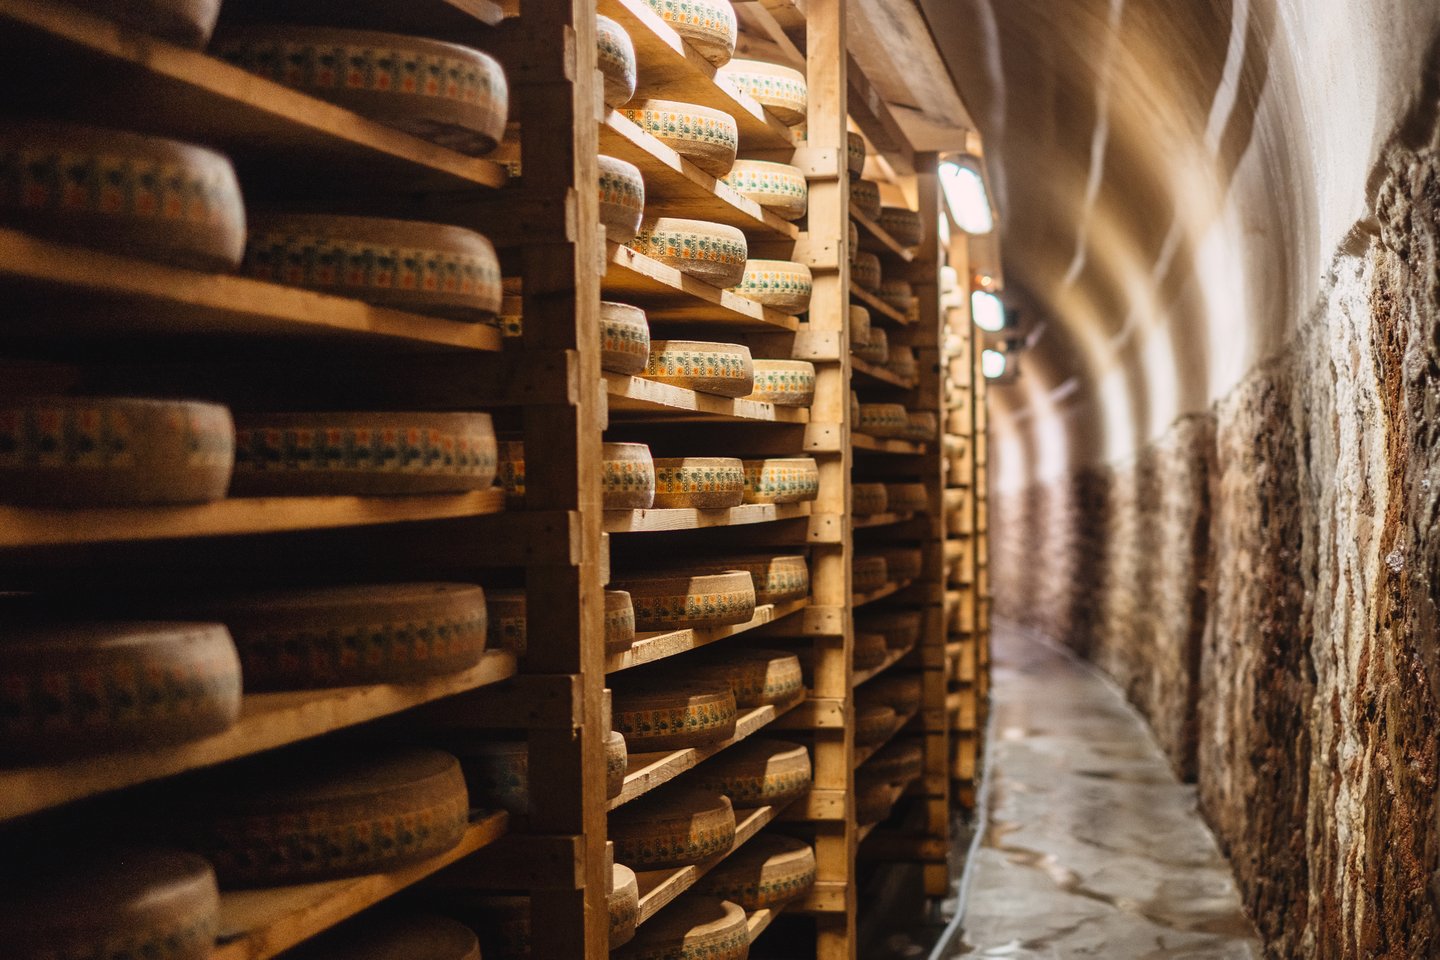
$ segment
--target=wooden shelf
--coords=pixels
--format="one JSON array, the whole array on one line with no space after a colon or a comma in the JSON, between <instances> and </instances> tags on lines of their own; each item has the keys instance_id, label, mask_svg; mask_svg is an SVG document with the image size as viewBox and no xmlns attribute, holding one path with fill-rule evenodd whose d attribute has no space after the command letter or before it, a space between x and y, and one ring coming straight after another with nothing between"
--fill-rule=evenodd
<instances>
[{"instance_id":1,"label":"wooden shelf","mask_svg":"<svg viewBox=\"0 0 1440 960\"><path fill-rule=\"evenodd\" d=\"M891 582L871 592L852 595L851 604L852 609L883 599L909 587L913 581L909 580Z\"/></svg>"},{"instance_id":2,"label":"wooden shelf","mask_svg":"<svg viewBox=\"0 0 1440 960\"><path fill-rule=\"evenodd\" d=\"M635 47L639 70L639 84L636 100L651 96L712 107L734 117L739 128L741 153L758 150L793 150L797 144L795 134L751 97L736 92L715 80L715 67L685 42L642 0L599 0L596 7L599 13L618 22L628 33Z\"/></svg>"},{"instance_id":3,"label":"wooden shelf","mask_svg":"<svg viewBox=\"0 0 1440 960\"><path fill-rule=\"evenodd\" d=\"M776 423L803 424L810 421L810 408L779 406L771 403L702 393L686 388L627 375L604 372L610 413L618 419L653 419L667 422L740 420Z\"/></svg>"},{"instance_id":4,"label":"wooden shelf","mask_svg":"<svg viewBox=\"0 0 1440 960\"><path fill-rule=\"evenodd\" d=\"M788 904L773 908L765 908L747 913L747 927L751 945L759 937L784 910Z\"/></svg>"},{"instance_id":5,"label":"wooden shelf","mask_svg":"<svg viewBox=\"0 0 1440 960\"><path fill-rule=\"evenodd\" d=\"M920 712L918 708L908 712L897 720L894 730L882 742L864 747L855 747L853 764L856 769L886 746L908 726Z\"/></svg>"},{"instance_id":6,"label":"wooden shelf","mask_svg":"<svg viewBox=\"0 0 1440 960\"><path fill-rule=\"evenodd\" d=\"M865 434L852 432L851 437L851 444L854 450L875 453L906 455L924 455L927 451L927 444L903 440L875 438Z\"/></svg>"},{"instance_id":7,"label":"wooden shelf","mask_svg":"<svg viewBox=\"0 0 1440 960\"><path fill-rule=\"evenodd\" d=\"M757 607L754 616L746 623L710 628L690 628L660 633L640 634L629 649L620 653L608 654L606 660L607 674L654 662L765 626L807 607L810 603L810 598L802 598L781 604L764 604Z\"/></svg>"},{"instance_id":8,"label":"wooden shelf","mask_svg":"<svg viewBox=\"0 0 1440 960\"><path fill-rule=\"evenodd\" d=\"M228 337L238 338L269 337L340 344L354 343L398 349L499 351L501 335L495 327L407 313L368 305L359 301L228 275L197 272L41 240L16 230L0 227L0 277L11 311L0 335L7 339L56 338L98 340L119 338Z\"/></svg>"},{"instance_id":9,"label":"wooden shelf","mask_svg":"<svg viewBox=\"0 0 1440 960\"><path fill-rule=\"evenodd\" d=\"M907 522L915 518L916 514L912 512L904 513L885 513L859 517L855 517L852 522L852 529L866 529L899 524Z\"/></svg>"},{"instance_id":10,"label":"wooden shelf","mask_svg":"<svg viewBox=\"0 0 1440 960\"><path fill-rule=\"evenodd\" d=\"M795 332L799 325L797 318L780 313L728 290L722 290L619 244L607 243L607 266L602 285L606 297L645 307L648 319L653 323L668 322L774 332Z\"/></svg>"},{"instance_id":11,"label":"wooden shelf","mask_svg":"<svg viewBox=\"0 0 1440 960\"><path fill-rule=\"evenodd\" d=\"M799 228L738 193L727 184L706 173L617 111L610 110L600 126L600 153L636 164L644 176L646 212L652 214L685 217L733 225L749 233L761 233L764 239L796 240L799 235Z\"/></svg>"},{"instance_id":12,"label":"wooden shelf","mask_svg":"<svg viewBox=\"0 0 1440 960\"><path fill-rule=\"evenodd\" d=\"M508 824L507 812L485 812L468 827L460 843L448 852L391 873L281 888L227 892L221 898L219 939L209 960L268 960L302 941L328 929L497 840L505 834Z\"/></svg>"},{"instance_id":13,"label":"wooden shelf","mask_svg":"<svg viewBox=\"0 0 1440 960\"><path fill-rule=\"evenodd\" d=\"M420 0L399 5L389 0L350 0L339 6L331 0L228 0L222 11L222 23L275 22L313 24L431 36L459 41L454 34L475 33L478 27L497 26L505 15L504 7L490 0Z\"/></svg>"},{"instance_id":14,"label":"wooden shelf","mask_svg":"<svg viewBox=\"0 0 1440 960\"><path fill-rule=\"evenodd\" d=\"M786 704L763 706L749 709L737 719L735 735L724 741L710 745L667 752L634 754L629 757L629 765L622 793L608 802L607 810L613 810L657 788L731 746L748 738L803 702L806 697L802 694Z\"/></svg>"},{"instance_id":15,"label":"wooden shelf","mask_svg":"<svg viewBox=\"0 0 1440 960\"><path fill-rule=\"evenodd\" d=\"M243 699L241 719L232 729L194 742L137 753L111 754L52 766L0 771L0 821L18 817L80 799L244 757L329 733L509 678L517 671L514 655L504 651L488 651L474 668L450 677L412 684L362 686L310 691L248 694Z\"/></svg>"},{"instance_id":16,"label":"wooden shelf","mask_svg":"<svg viewBox=\"0 0 1440 960\"><path fill-rule=\"evenodd\" d=\"M852 281L849 292L852 299L857 300L865 306L871 313L873 319L877 316L897 325L902 326L908 326L912 323L905 315L875 295L865 290Z\"/></svg>"},{"instance_id":17,"label":"wooden shelf","mask_svg":"<svg viewBox=\"0 0 1440 960\"><path fill-rule=\"evenodd\" d=\"M851 365L852 371L863 379L869 380L884 385L908 390L913 389L918 385L918 380L909 380L901 377L886 368L864 361L852 354L851 359Z\"/></svg>"},{"instance_id":18,"label":"wooden shelf","mask_svg":"<svg viewBox=\"0 0 1440 960\"><path fill-rule=\"evenodd\" d=\"M865 840L883 821L859 826L857 830L857 845Z\"/></svg>"},{"instance_id":19,"label":"wooden shelf","mask_svg":"<svg viewBox=\"0 0 1440 960\"><path fill-rule=\"evenodd\" d=\"M806 517L810 515L812 503L805 502L789 504L747 504L727 509L705 510L682 508L623 511L607 511L604 520L604 532L612 533L666 532L717 527L739 526ZM0 522L5 518L0 511Z\"/></svg>"},{"instance_id":20,"label":"wooden shelf","mask_svg":"<svg viewBox=\"0 0 1440 960\"><path fill-rule=\"evenodd\" d=\"M47 0L0 0L0 54L21 71L33 64L48 77L62 71L84 76L83 93L72 106L76 116L125 116L145 131L218 146L244 164L252 160L302 175L322 171L327 185L338 177L366 189L390 180L410 193L503 186L508 177L502 167L491 161L462 155L194 51L125 30L105 20ZM70 103L41 89L51 108L64 114Z\"/></svg>"},{"instance_id":21,"label":"wooden shelf","mask_svg":"<svg viewBox=\"0 0 1440 960\"><path fill-rule=\"evenodd\" d=\"M861 230L861 247L895 256L906 262L913 262L915 255L915 250L902 245L876 222L871 220L852 206L849 214Z\"/></svg>"},{"instance_id":22,"label":"wooden shelf","mask_svg":"<svg viewBox=\"0 0 1440 960\"><path fill-rule=\"evenodd\" d=\"M852 687L857 687L887 671L915 650L914 644L912 646L899 650L889 651L885 659L881 664L864 671L855 671L852 675Z\"/></svg>"}]
</instances>

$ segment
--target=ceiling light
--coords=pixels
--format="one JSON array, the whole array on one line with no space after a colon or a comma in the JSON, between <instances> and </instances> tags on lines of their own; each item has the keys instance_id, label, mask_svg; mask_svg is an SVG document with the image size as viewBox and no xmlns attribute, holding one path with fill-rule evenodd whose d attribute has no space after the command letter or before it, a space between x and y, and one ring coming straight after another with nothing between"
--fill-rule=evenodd
<instances>
[{"instance_id":1,"label":"ceiling light","mask_svg":"<svg viewBox=\"0 0 1440 960\"><path fill-rule=\"evenodd\" d=\"M983 330L993 333L1003 330L1006 325L1006 314L1003 302L994 293L978 290L971 294L971 307L974 323Z\"/></svg>"},{"instance_id":2,"label":"ceiling light","mask_svg":"<svg viewBox=\"0 0 1440 960\"><path fill-rule=\"evenodd\" d=\"M953 219L960 228L970 234L989 234L994 228L991 207L983 177L974 167L954 160L947 160L939 165L938 172L942 188Z\"/></svg>"},{"instance_id":3,"label":"ceiling light","mask_svg":"<svg viewBox=\"0 0 1440 960\"><path fill-rule=\"evenodd\" d=\"M982 351L981 362L982 373L988 379L996 379L1004 375L1007 364L1007 358L1005 354L993 349L986 349Z\"/></svg>"}]
</instances>

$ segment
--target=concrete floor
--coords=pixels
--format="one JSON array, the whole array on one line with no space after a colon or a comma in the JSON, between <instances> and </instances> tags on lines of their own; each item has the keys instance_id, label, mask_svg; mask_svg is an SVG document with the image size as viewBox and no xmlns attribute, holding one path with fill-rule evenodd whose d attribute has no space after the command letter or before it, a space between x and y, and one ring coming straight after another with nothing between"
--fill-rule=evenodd
<instances>
[{"instance_id":1,"label":"concrete floor","mask_svg":"<svg viewBox=\"0 0 1440 960\"><path fill-rule=\"evenodd\" d=\"M1230 869L1197 811L1194 787L1178 783L1144 722L1097 672L1062 650L1020 630L996 628L990 797L983 837L972 865L960 947L947 956L1021 959L1103 957L1113 960L1225 960L1262 956L1252 925L1241 909Z\"/></svg>"}]
</instances>

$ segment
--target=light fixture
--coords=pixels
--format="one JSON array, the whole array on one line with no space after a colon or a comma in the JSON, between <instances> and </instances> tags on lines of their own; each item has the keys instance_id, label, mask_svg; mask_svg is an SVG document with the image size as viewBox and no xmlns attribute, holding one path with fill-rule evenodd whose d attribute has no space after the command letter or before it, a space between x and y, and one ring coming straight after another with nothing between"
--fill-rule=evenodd
<instances>
[{"instance_id":1,"label":"light fixture","mask_svg":"<svg viewBox=\"0 0 1440 960\"><path fill-rule=\"evenodd\" d=\"M965 156L942 162L938 169L940 182L952 216L958 226L968 234L989 234L995 226L984 179L974 164L975 158Z\"/></svg>"},{"instance_id":2,"label":"light fixture","mask_svg":"<svg viewBox=\"0 0 1440 960\"><path fill-rule=\"evenodd\" d=\"M1007 367L1007 358L1006 354L994 349L984 349L981 356L981 367L983 375L988 379L998 379L1004 375Z\"/></svg>"},{"instance_id":3,"label":"light fixture","mask_svg":"<svg viewBox=\"0 0 1440 960\"><path fill-rule=\"evenodd\" d=\"M985 331L992 333L1001 332L1006 326L1006 312L1002 301L995 294L981 290L976 290L971 295L971 310L975 325Z\"/></svg>"}]
</instances>

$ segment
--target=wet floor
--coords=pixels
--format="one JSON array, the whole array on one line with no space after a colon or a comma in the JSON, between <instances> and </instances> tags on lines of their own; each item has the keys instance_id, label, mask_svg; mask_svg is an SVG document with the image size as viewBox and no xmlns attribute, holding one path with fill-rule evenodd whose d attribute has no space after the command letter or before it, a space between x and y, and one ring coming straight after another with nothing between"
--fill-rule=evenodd
<instances>
[{"instance_id":1,"label":"wet floor","mask_svg":"<svg viewBox=\"0 0 1440 960\"><path fill-rule=\"evenodd\" d=\"M1124 701L1116 689L1080 661L1032 636L1015 630L995 630L991 790L983 836L972 866L961 944L949 957L1033 959L1098 957L1120 960L1226 960L1262 956L1249 921L1243 914L1230 870L1196 809L1195 788L1178 782L1143 721Z\"/></svg>"}]
</instances>

